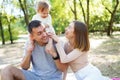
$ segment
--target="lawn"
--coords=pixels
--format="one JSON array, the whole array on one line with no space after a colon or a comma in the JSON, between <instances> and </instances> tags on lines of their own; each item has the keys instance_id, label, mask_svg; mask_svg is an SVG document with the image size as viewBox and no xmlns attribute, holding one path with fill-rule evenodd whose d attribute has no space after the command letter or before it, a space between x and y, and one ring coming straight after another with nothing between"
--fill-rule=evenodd
<instances>
[{"instance_id":1,"label":"lawn","mask_svg":"<svg viewBox=\"0 0 120 80\"><path fill-rule=\"evenodd\" d=\"M90 39L99 40L103 41L102 42L99 46L95 47L92 49L91 48L90 54L90 58L92 63L98 67L102 72L104 75L111 77L120 77L120 33L115 33L114 36L110 37L102 36L96 36L95 38L95 36ZM91 43L91 46L96 44L95 41L92 45Z\"/></svg>"},{"instance_id":2,"label":"lawn","mask_svg":"<svg viewBox=\"0 0 120 80\"><path fill-rule=\"evenodd\" d=\"M90 39L91 47L89 55L89 58L90 62L97 66L101 71L102 71L103 75L110 77L120 77L120 32L116 33L113 33L113 36L111 37L104 36L104 34L101 36L102 35L90 34ZM26 39L25 39L21 41L19 40L14 43L15 44L11 44L7 43L6 45L0 45L0 69L4 68L7 65L11 64L17 67L19 67L19 64L22 58L23 52L24 43ZM68 73L72 72L69 69ZM61 39L63 38L65 37L61 37Z\"/></svg>"}]
</instances>

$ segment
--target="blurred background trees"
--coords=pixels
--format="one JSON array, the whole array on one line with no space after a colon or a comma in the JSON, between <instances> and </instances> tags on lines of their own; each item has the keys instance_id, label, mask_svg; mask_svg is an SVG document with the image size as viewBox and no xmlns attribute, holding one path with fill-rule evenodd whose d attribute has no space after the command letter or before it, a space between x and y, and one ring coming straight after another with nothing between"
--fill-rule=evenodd
<instances>
[{"instance_id":1,"label":"blurred background trees","mask_svg":"<svg viewBox=\"0 0 120 80\"><path fill-rule=\"evenodd\" d=\"M52 7L50 13L52 17L52 23L54 28L56 32L56 34L63 34L65 31L65 29L71 21L75 20L79 20L85 22L88 26L89 32L94 33L99 32L108 36L111 36L113 32L118 31L120 31L120 0L47 0L45 1L49 1ZM35 6L36 8L36 2L40 1L38 0L0 0L0 39L2 42L2 44L5 44L6 41L10 41L12 45L13 42L14 44L14 40L17 39L18 35L27 33L26 27L31 20L32 16L36 13Z\"/></svg>"}]
</instances>

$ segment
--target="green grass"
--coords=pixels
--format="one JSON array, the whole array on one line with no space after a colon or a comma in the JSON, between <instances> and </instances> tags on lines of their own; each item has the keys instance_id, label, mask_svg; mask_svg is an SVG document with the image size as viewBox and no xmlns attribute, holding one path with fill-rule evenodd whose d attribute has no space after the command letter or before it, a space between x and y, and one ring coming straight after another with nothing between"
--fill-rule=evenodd
<instances>
[{"instance_id":1,"label":"green grass","mask_svg":"<svg viewBox=\"0 0 120 80\"><path fill-rule=\"evenodd\" d=\"M98 38L97 39L104 39L106 40L102 42L99 46L95 48L90 51L90 59L92 55L92 58L91 62L95 65L101 70L104 75L111 77L120 77L120 33L117 34L113 34L113 36L111 37L102 36ZM96 37L95 36L92 38L96 39Z\"/></svg>"}]
</instances>

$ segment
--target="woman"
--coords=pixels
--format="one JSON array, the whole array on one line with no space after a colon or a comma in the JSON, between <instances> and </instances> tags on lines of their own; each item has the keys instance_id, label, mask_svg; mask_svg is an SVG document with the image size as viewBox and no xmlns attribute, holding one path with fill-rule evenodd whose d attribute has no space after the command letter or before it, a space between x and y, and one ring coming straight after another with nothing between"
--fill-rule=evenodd
<instances>
[{"instance_id":1,"label":"woman","mask_svg":"<svg viewBox=\"0 0 120 80\"><path fill-rule=\"evenodd\" d=\"M86 25L83 23L78 21L74 21L69 24L69 25L66 29L65 35L68 40L68 41L65 45L63 49L62 44L62 43L58 38L56 35L51 35L51 37L56 43L56 45L57 51L60 57L60 61L63 63L68 63L68 64L71 68L72 70L75 74L77 80L110 80L110 79L103 76L102 75L99 69L91 64L90 62L89 64L88 57L88 52L90 48L90 45L88 36L88 32L87 25ZM50 40L49 43L49 48L47 50L54 58L59 56L55 55L57 54L52 46L52 40Z\"/></svg>"}]
</instances>

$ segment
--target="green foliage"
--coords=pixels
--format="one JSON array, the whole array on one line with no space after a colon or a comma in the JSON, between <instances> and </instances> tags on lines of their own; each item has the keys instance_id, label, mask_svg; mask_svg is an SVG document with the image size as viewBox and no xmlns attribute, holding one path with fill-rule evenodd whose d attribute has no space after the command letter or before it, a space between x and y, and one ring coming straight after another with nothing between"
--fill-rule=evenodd
<instances>
[{"instance_id":1,"label":"green foliage","mask_svg":"<svg viewBox=\"0 0 120 80\"><path fill-rule=\"evenodd\" d=\"M12 25L13 29L14 27L16 31L20 34L26 34L27 33L27 29L26 31L27 27L23 19L25 18L22 18L24 17L20 18L13 24Z\"/></svg>"},{"instance_id":2,"label":"green foliage","mask_svg":"<svg viewBox=\"0 0 120 80\"><path fill-rule=\"evenodd\" d=\"M7 26L5 27L4 28L4 35L5 41L9 41L10 39L10 34L9 34ZM16 29L12 27L11 29L12 31L12 39L14 40L18 39L18 30L16 30ZM1 38L0 36L0 40L1 42Z\"/></svg>"},{"instance_id":3,"label":"green foliage","mask_svg":"<svg viewBox=\"0 0 120 80\"><path fill-rule=\"evenodd\" d=\"M120 4L119 6L115 16L114 21L116 24L120 24Z\"/></svg>"},{"instance_id":4,"label":"green foliage","mask_svg":"<svg viewBox=\"0 0 120 80\"><path fill-rule=\"evenodd\" d=\"M95 31L105 31L107 26L106 21L103 20L102 17L94 16L93 19L91 20L91 23L89 29L90 32L95 32ZM92 21L92 20L94 20ZM99 19L98 19L99 18ZM104 26L104 27L103 27Z\"/></svg>"},{"instance_id":5,"label":"green foliage","mask_svg":"<svg viewBox=\"0 0 120 80\"><path fill-rule=\"evenodd\" d=\"M95 31L105 32L107 28L108 24L108 21L110 17L109 18L109 14L107 14L107 13L104 9L102 13L102 14L99 15L99 14L92 16L91 18L89 30L91 32L97 32Z\"/></svg>"},{"instance_id":6,"label":"green foliage","mask_svg":"<svg viewBox=\"0 0 120 80\"><path fill-rule=\"evenodd\" d=\"M36 12L36 11L34 7L29 7L29 16L30 22L34 14L35 16Z\"/></svg>"},{"instance_id":7,"label":"green foliage","mask_svg":"<svg viewBox=\"0 0 120 80\"><path fill-rule=\"evenodd\" d=\"M106 31L107 27L108 27L108 23L110 19L111 16L109 12L104 8L106 7L111 11L113 10L115 3L116 0L91 0L90 3L90 20L90 24L89 31L93 32L96 31ZM65 29L72 20L74 20L74 15L70 9L70 5L72 9L73 8L74 8L73 4L73 0L47 0L50 1L51 6L51 10L50 13L52 17L52 23L55 30L57 34L59 34L64 33ZM25 23L24 17L18 1L14 0L11 0L11 2L5 0L6 6L7 4L11 4L14 5L15 8L19 10L18 13L22 13L20 15L16 16L8 14L7 15L7 11L3 11L5 10L1 7L6 8L4 7L5 5L1 5L0 8L1 9L3 14L2 15L2 23L5 31L3 32L6 32L5 35L7 34L8 36L7 30L8 29L4 27L9 25L8 24L6 20L6 16L10 19L11 19L12 29L16 31L20 34L26 34L27 32L26 27L27 27ZM27 0L27 7L29 19L30 22L32 18L32 16L36 13L35 9L35 5L34 0ZM83 17L83 13L79 3L79 0L76 0L77 7L76 5L77 12L77 16L78 20L83 21L84 21ZM115 15L114 22L114 24L120 24L120 3L119 6ZM85 16L87 15L86 11L87 7L87 0L82 0L82 4L85 11ZM119 30L118 28L114 27L113 26L113 30ZM39 1L40 0L35 0L35 2Z\"/></svg>"},{"instance_id":8,"label":"green foliage","mask_svg":"<svg viewBox=\"0 0 120 80\"><path fill-rule=\"evenodd\" d=\"M53 25L57 35L58 34L64 33L65 29L65 27L67 27L70 20L71 20L71 16L68 15L70 15L66 8L66 4L65 6L66 2L67 1L59 0L54 1L56 0L50 0L51 2L52 7L51 12ZM59 5L58 6L58 4L59 4Z\"/></svg>"}]
</instances>

